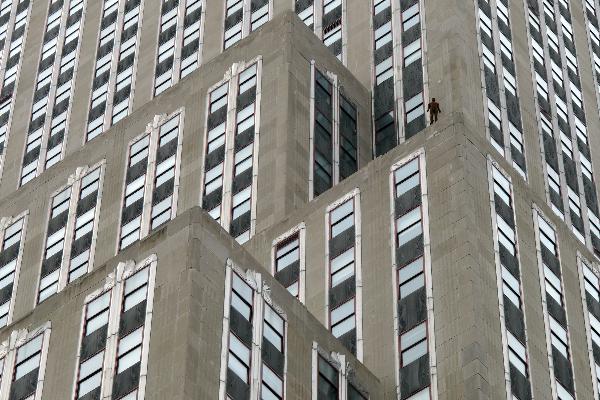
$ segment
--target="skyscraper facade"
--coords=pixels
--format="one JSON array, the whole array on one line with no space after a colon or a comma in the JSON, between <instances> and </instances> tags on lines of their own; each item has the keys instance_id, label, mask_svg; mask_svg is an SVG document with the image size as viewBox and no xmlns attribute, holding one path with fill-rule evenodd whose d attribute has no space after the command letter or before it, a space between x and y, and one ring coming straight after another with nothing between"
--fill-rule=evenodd
<instances>
[{"instance_id":1,"label":"skyscraper facade","mask_svg":"<svg viewBox=\"0 0 600 400\"><path fill-rule=\"evenodd\" d=\"M0 400L135 400L166 399L267 400L600 399L600 214L595 167L600 164L600 3L595 0L132 0L2 0L0 8Z\"/></svg>"}]
</instances>

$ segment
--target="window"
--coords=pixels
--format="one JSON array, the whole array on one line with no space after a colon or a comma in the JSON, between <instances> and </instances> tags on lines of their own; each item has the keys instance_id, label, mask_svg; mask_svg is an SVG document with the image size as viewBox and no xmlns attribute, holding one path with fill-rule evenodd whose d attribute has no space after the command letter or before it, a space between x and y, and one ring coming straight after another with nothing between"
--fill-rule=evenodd
<instances>
[{"instance_id":1,"label":"window","mask_svg":"<svg viewBox=\"0 0 600 400\"><path fill-rule=\"evenodd\" d=\"M426 323L423 323L404 333L400 337L401 365L405 366L417 360L427 354L427 330Z\"/></svg>"},{"instance_id":2,"label":"window","mask_svg":"<svg viewBox=\"0 0 600 400\"><path fill-rule=\"evenodd\" d=\"M75 398L99 398L107 396L117 399L134 399L145 383L140 374L143 366L147 366L148 358L148 340L143 339L150 335L153 307L150 294L154 291L156 268L156 255L151 256L134 266L126 266L123 262L116 268L114 281L100 293L87 299L83 312L83 326L78 359L78 371L75 383ZM109 387L112 393L105 393Z\"/></svg>"},{"instance_id":3,"label":"window","mask_svg":"<svg viewBox=\"0 0 600 400\"><path fill-rule=\"evenodd\" d=\"M312 29L314 24L314 0L312 2L308 2L299 0L295 0L295 9L298 16L304 23Z\"/></svg>"},{"instance_id":4,"label":"window","mask_svg":"<svg viewBox=\"0 0 600 400\"><path fill-rule=\"evenodd\" d=\"M52 2L49 7L43 46L38 65L38 72L36 80L32 111L29 124L26 149L22 164L20 185L27 183L46 169L60 161L63 157L64 143L68 133L67 129L75 76L79 58L79 52L83 20L84 0L72 0L61 2ZM64 29L64 42L58 40L57 32Z\"/></svg>"},{"instance_id":5,"label":"window","mask_svg":"<svg viewBox=\"0 0 600 400\"><path fill-rule=\"evenodd\" d=\"M10 132L12 117L14 95L19 80L21 61L23 53L23 47L27 37L30 9L32 1L28 0L20 0L11 2L3 1L0 5L0 37L0 50L1 54L0 63L0 75L2 82L0 93L0 161L4 159L6 143ZM0 164L0 174L3 163L2 161Z\"/></svg>"},{"instance_id":6,"label":"window","mask_svg":"<svg viewBox=\"0 0 600 400\"><path fill-rule=\"evenodd\" d=\"M88 118L86 141L91 140L129 114L132 96L134 90L138 48L143 6L141 0L104 0L101 24L101 30L99 34L94 76Z\"/></svg>"},{"instance_id":7,"label":"window","mask_svg":"<svg viewBox=\"0 0 600 400\"><path fill-rule=\"evenodd\" d=\"M318 400L335 400L339 399L339 372L327 361L322 356L318 356L318 381L317 385L318 389Z\"/></svg>"},{"instance_id":8,"label":"window","mask_svg":"<svg viewBox=\"0 0 600 400\"><path fill-rule=\"evenodd\" d=\"M51 329L49 321L37 329L29 331L27 330L13 331L11 337L22 337L23 340L14 341L10 341L6 347L6 354L0 362L0 367L4 367L4 376L0 376L3 380L8 380L5 384L7 399L10 393L10 400L17 399L26 399L28 400L42 397L47 355Z\"/></svg>"},{"instance_id":9,"label":"window","mask_svg":"<svg viewBox=\"0 0 600 400\"><path fill-rule=\"evenodd\" d=\"M221 373L227 378L221 382L221 392L226 394L226 398L239 398L235 394L252 392L260 393L262 399L283 399L285 390L286 325L285 316L279 307L272 302L269 294L264 295L261 275L252 271L244 271L229 261L226 272L227 292L225 303L226 307L223 319L222 358L225 362L221 364ZM259 380L254 379L258 375Z\"/></svg>"},{"instance_id":10,"label":"window","mask_svg":"<svg viewBox=\"0 0 600 400\"><path fill-rule=\"evenodd\" d=\"M121 217L121 228L118 248L122 249L146 236L147 234L173 218L176 214L179 174L179 160L181 156L181 134L184 116L182 110L165 117L158 117L151 123L151 132L133 140L129 147L129 151L124 190ZM150 152L150 147L156 148L156 152Z\"/></svg>"},{"instance_id":11,"label":"window","mask_svg":"<svg viewBox=\"0 0 600 400\"><path fill-rule=\"evenodd\" d=\"M18 279L20 272L24 238L28 211L9 220L6 228L0 234L2 245L0 255L1 262L0 263L0 327L8 325L12 320L12 316L18 283Z\"/></svg>"},{"instance_id":12,"label":"window","mask_svg":"<svg viewBox=\"0 0 600 400\"><path fill-rule=\"evenodd\" d=\"M91 271L93 263L102 187L104 161L92 167L79 169L70 177L74 182L54 195L51 200L51 206L41 270L38 295L38 303L60 291L69 283Z\"/></svg>"},{"instance_id":13,"label":"window","mask_svg":"<svg viewBox=\"0 0 600 400\"><path fill-rule=\"evenodd\" d=\"M203 0L183 0L179 2L172 2L163 0L161 12L155 73L154 94L156 96L198 68L200 62L202 39L202 29L204 9ZM180 30L184 33L179 34Z\"/></svg>"},{"instance_id":14,"label":"window","mask_svg":"<svg viewBox=\"0 0 600 400\"><path fill-rule=\"evenodd\" d=\"M260 60L246 65L241 65L239 69L232 69L232 77L214 86L208 93L208 114L206 126L202 206L216 220L240 243L244 243L252 236L254 227L255 191L257 154L258 148L257 143L259 127L256 126L257 116L260 112ZM230 126L228 119L235 118L232 129L226 129ZM228 146L234 146L234 152L225 152ZM228 98L234 98L234 102L228 102ZM225 204L229 205L228 209L224 209ZM222 198L226 195L227 199Z\"/></svg>"},{"instance_id":15,"label":"window","mask_svg":"<svg viewBox=\"0 0 600 400\"><path fill-rule=\"evenodd\" d=\"M313 102L314 120L311 129L311 156L312 160L311 183L310 194L315 197L321 194L339 182L356 172L358 168L358 133L357 122L358 118L356 106L341 92L337 77L324 74L313 65L312 69L314 74L313 91L314 98ZM339 145L338 149L333 148L335 143Z\"/></svg>"},{"instance_id":16,"label":"window","mask_svg":"<svg viewBox=\"0 0 600 400\"><path fill-rule=\"evenodd\" d=\"M270 20L271 13L271 0L258 0L254 1L246 0L226 0L225 5L224 35L223 38L223 49L227 49Z\"/></svg>"},{"instance_id":17,"label":"window","mask_svg":"<svg viewBox=\"0 0 600 400\"><path fill-rule=\"evenodd\" d=\"M305 265L304 253L305 233L305 228L303 223L297 227L293 228L290 232L283 235L274 242L273 251L273 260L274 276L290 293L301 301L305 300L303 290L300 285L304 285Z\"/></svg>"}]
</instances>

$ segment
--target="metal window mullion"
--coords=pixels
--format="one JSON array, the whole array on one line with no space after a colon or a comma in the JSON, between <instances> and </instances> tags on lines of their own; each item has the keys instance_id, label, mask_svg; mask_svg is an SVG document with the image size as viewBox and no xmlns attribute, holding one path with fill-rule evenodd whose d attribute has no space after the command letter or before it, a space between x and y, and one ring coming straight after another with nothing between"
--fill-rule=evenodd
<instances>
[{"instance_id":1,"label":"metal window mullion","mask_svg":"<svg viewBox=\"0 0 600 400\"><path fill-rule=\"evenodd\" d=\"M341 24L342 47L341 54L341 61L343 65L347 65L348 41L348 31L346 22L347 18L347 5L346 0L342 0L342 6L341 4L342 9Z\"/></svg>"},{"instance_id":2,"label":"metal window mullion","mask_svg":"<svg viewBox=\"0 0 600 400\"><path fill-rule=\"evenodd\" d=\"M403 142L405 137L404 132L404 117L403 80L403 56L402 37L403 27L400 7L399 2L391 1L391 11L392 15L391 19L392 31L392 58L394 97L394 121L395 126L394 130L396 137L397 143ZM374 141L374 153L376 152L375 143ZM419 9L419 18L421 18L421 13ZM375 134L372 139L375 140Z\"/></svg>"},{"instance_id":3,"label":"metal window mullion","mask_svg":"<svg viewBox=\"0 0 600 400\"><path fill-rule=\"evenodd\" d=\"M314 21L313 25L314 31L317 37L322 41L323 39L323 15L324 10L323 9L323 0L314 0L313 7L313 21Z\"/></svg>"},{"instance_id":4,"label":"metal window mullion","mask_svg":"<svg viewBox=\"0 0 600 400\"><path fill-rule=\"evenodd\" d=\"M219 400L226 400L226 384L227 378L228 360L230 325L230 310L232 286L232 282L233 268L232 261L228 258L225 273L225 284L224 293L223 316L221 344L220 370L219 377Z\"/></svg>"},{"instance_id":5,"label":"metal window mullion","mask_svg":"<svg viewBox=\"0 0 600 400\"><path fill-rule=\"evenodd\" d=\"M263 337L264 303L265 303L262 296L262 278L260 275L256 275L257 281L257 286L258 290L254 292L253 301L252 341L250 375L251 373L250 396L250 400L260 400L260 391L262 382L261 378L262 360L262 341Z\"/></svg>"},{"instance_id":6,"label":"metal window mullion","mask_svg":"<svg viewBox=\"0 0 600 400\"><path fill-rule=\"evenodd\" d=\"M557 95L555 95L551 64L548 48L548 37L546 32L545 13L543 6L542 0L538 0L538 4L541 14L539 18L540 28L540 34L542 41L544 52L544 59L546 70L546 81L548 88L548 102L551 110L550 121L552 125L553 134L557 150L557 157L559 168L558 174L560 179L561 193L563 204L563 215L565 223L571 228L571 221L570 212L566 212L565 208L568 210L569 205L568 200L568 192L567 188L563 157L562 144L560 137L560 131L557 118L556 103L551 100ZM537 88L535 94L537 97Z\"/></svg>"},{"instance_id":7,"label":"metal window mullion","mask_svg":"<svg viewBox=\"0 0 600 400\"><path fill-rule=\"evenodd\" d=\"M362 290L363 286L362 275L362 266L361 262L362 258L362 244L361 221L361 196L360 192L357 188L354 197L354 217L355 239L354 245L355 249L354 265L355 271L355 308L354 313L356 337L356 358L361 362L363 362L363 345L364 347L362 318L363 312L363 301Z\"/></svg>"},{"instance_id":8,"label":"metal window mullion","mask_svg":"<svg viewBox=\"0 0 600 400\"><path fill-rule=\"evenodd\" d=\"M564 38L562 32L562 24L557 22L557 26L560 54L562 67L563 83L565 89L567 101L567 112L569 120L569 124L571 131L571 141L573 145L573 159L576 168L578 187L578 194L580 205L580 213L584 226L584 230L583 234L585 243L588 248L592 250L590 227L587 212L587 203L583 194L583 184L580 159L579 156L579 148L577 142L577 135L573 110L572 97L570 88L572 84L570 80L567 68L565 47L564 42ZM554 3L555 15L561 15L559 8L558 3ZM573 232L572 223L569 227ZM583 90L582 92L582 106L583 104ZM582 108L585 113L585 107ZM569 211L570 214L570 206Z\"/></svg>"},{"instance_id":9,"label":"metal window mullion","mask_svg":"<svg viewBox=\"0 0 600 400\"><path fill-rule=\"evenodd\" d=\"M256 90L254 113L254 131L255 131L253 144L252 167L251 201L251 213L250 236L251 238L256 231L258 194L258 170L260 129L260 115L262 92L262 56L257 60L256 81L255 92Z\"/></svg>"},{"instance_id":10,"label":"metal window mullion","mask_svg":"<svg viewBox=\"0 0 600 400\"><path fill-rule=\"evenodd\" d=\"M311 60L311 67L310 71L311 81L310 86L309 113L310 117L309 126L309 175L308 179L309 193L308 192L309 201L313 200L314 196L314 181L315 167L314 169L315 157L315 105L316 107L315 97L316 83L315 85L316 73L316 69L315 60Z\"/></svg>"},{"instance_id":11,"label":"metal window mullion","mask_svg":"<svg viewBox=\"0 0 600 400\"><path fill-rule=\"evenodd\" d=\"M43 334L42 346L40 355L39 370L37 379L37 383L35 393L33 400L41 400L46 369L47 360L50 340L50 327L44 329Z\"/></svg>"},{"instance_id":12,"label":"metal window mullion","mask_svg":"<svg viewBox=\"0 0 600 400\"><path fill-rule=\"evenodd\" d=\"M241 38L240 40L248 36L250 32L251 26L251 0L243 0L243 10L242 27Z\"/></svg>"},{"instance_id":13,"label":"metal window mullion","mask_svg":"<svg viewBox=\"0 0 600 400\"><path fill-rule=\"evenodd\" d=\"M53 62L51 79L49 92L47 96L46 113L43 126L42 127L42 133L40 149L36 171L36 177L40 175L45 169L47 151L47 147L50 135L49 136L50 125L52 118L52 112L56 96L57 84L62 56L62 50L64 46L66 27L66 22L69 15L69 11L70 1L64 1L62 13L60 18L58 38L62 39L57 41L55 53L56 55ZM37 85L37 78L39 71L36 77L36 87Z\"/></svg>"},{"instance_id":14,"label":"metal window mullion","mask_svg":"<svg viewBox=\"0 0 600 400\"><path fill-rule=\"evenodd\" d=\"M332 82L332 122L333 127L332 136L332 187L336 185L340 181L339 162L340 129L339 124L340 124L339 109L340 103L339 99L340 95L339 90L339 83L337 75L327 72Z\"/></svg>"},{"instance_id":15,"label":"metal window mullion","mask_svg":"<svg viewBox=\"0 0 600 400\"><path fill-rule=\"evenodd\" d=\"M57 293L61 291L68 283L68 281L70 266L71 245L73 240L77 217L76 214L77 207L83 175L71 185L71 194L69 202L69 209L67 222L65 227L65 231L63 249L62 260L59 275L59 279L57 289Z\"/></svg>"},{"instance_id":16,"label":"metal window mullion","mask_svg":"<svg viewBox=\"0 0 600 400\"><path fill-rule=\"evenodd\" d=\"M340 366L337 374L338 376L338 390L340 399L347 399L347 378L346 373L350 371L346 371L346 358L344 354L337 354L339 360Z\"/></svg>"},{"instance_id":17,"label":"metal window mullion","mask_svg":"<svg viewBox=\"0 0 600 400\"><path fill-rule=\"evenodd\" d=\"M179 191L181 170L181 163L183 144L183 132L185 117L185 108L181 108L178 112L179 113L178 120L178 141L176 153L175 158L174 185L173 189L171 207L171 219L175 218L177 214L177 207ZM157 141L160 142L160 128L158 132L158 137Z\"/></svg>"},{"instance_id":18,"label":"metal window mullion","mask_svg":"<svg viewBox=\"0 0 600 400\"><path fill-rule=\"evenodd\" d=\"M142 352L140 362L140 369L138 385L138 399L144 399L145 397L147 378L151 331L153 312L154 290L156 282L156 256L152 256L151 260L149 264L144 264L142 268L146 267L149 268L149 273L147 286L145 319L144 323L142 345Z\"/></svg>"},{"instance_id":19,"label":"metal window mullion","mask_svg":"<svg viewBox=\"0 0 600 400\"><path fill-rule=\"evenodd\" d=\"M160 118L155 118L151 125L148 149L148 161L146 169L146 177L144 185L144 197L141 222L140 231L140 240L141 240L148 235L151 229L151 223L152 197L156 172L156 158L157 154L160 125Z\"/></svg>"},{"instance_id":20,"label":"metal window mullion","mask_svg":"<svg viewBox=\"0 0 600 400\"><path fill-rule=\"evenodd\" d=\"M221 219L221 225L228 233L230 229L232 197L232 187L235 164L235 128L237 120L237 97L238 87L237 83L238 71L234 69L234 73L232 73L228 83L228 94L227 113L225 139L225 155L223 165L223 184L222 188L223 192L221 206L222 206Z\"/></svg>"},{"instance_id":21,"label":"metal window mullion","mask_svg":"<svg viewBox=\"0 0 600 400\"><path fill-rule=\"evenodd\" d=\"M171 87L175 85L179 81L181 65L181 55L183 47L183 35L185 28L185 21L186 1L184 0L180 2L178 9L177 23L175 39L174 43L174 47L173 64L171 70Z\"/></svg>"},{"instance_id":22,"label":"metal window mullion","mask_svg":"<svg viewBox=\"0 0 600 400\"><path fill-rule=\"evenodd\" d=\"M106 106L104 112L102 129L101 133L109 129L112 123L112 118L113 104L118 66L120 56L121 38L123 29L125 12L124 11L126 0L119 0L120 3L118 7L117 18L114 35L115 35L112 53L112 57L109 75L109 80L107 83ZM144 3L140 2L140 7ZM140 14L140 21L141 19L141 12Z\"/></svg>"},{"instance_id":23,"label":"metal window mullion","mask_svg":"<svg viewBox=\"0 0 600 400\"><path fill-rule=\"evenodd\" d=\"M88 273L92 271L95 253L95 248L99 226L99 221L101 205L103 184L104 183L105 167L105 162L103 161L100 166L100 175L98 183L97 198L93 222L92 235L92 239L89 251L87 271Z\"/></svg>"}]
</instances>

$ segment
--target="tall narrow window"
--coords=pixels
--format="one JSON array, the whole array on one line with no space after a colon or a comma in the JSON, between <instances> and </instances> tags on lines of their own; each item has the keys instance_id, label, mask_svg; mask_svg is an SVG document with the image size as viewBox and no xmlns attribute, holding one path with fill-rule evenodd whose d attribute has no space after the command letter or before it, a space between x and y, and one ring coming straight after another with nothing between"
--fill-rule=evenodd
<instances>
[{"instance_id":1,"label":"tall narrow window","mask_svg":"<svg viewBox=\"0 0 600 400\"><path fill-rule=\"evenodd\" d=\"M149 342L153 310L152 294L155 286L156 264L156 256L152 255L136 265L119 264L114 274L116 278L102 292L88 296L83 312L83 324L78 359L78 368L74 387L75 399L97 399L110 396L114 399L136 399L144 386L148 360Z\"/></svg>"},{"instance_id":2,"label":"tall narrow window","mask_svg":"<svg viewBox=\"0 0 600 400\"><path fill-rule=\"evenodd\" d=\"M150 232L176 216L181 150L181 134L183 123L183 111L178 111L168 116L158 116L148 126L146 133L132 141L129 150L121 215L121 227L118 248L122 249L143 238Z\"/></svg>"},{"instance_id":3,"label":"tall narrow window","mask_svg":"<svg viewBox=\"0 0 600 400\"><path fill-rule=\"evenodd\" d=\"M75 75L78 66L80 43L86 4L85 0L53 1L49 7L42 50L39 61L32 108L28 131L25 153L22 164L20 184L24 184L37 176L46 169L60 161L64 153L64 145L68 132L68 125Z\"/></svg>"},{"instance_id":4,"label":"tall narrow window","mask_svg":"<svg viewBox=\"0 0 600 400\"><path fill-rule=\"evenodd\" d=\"M359 193L355 192L329 207L327 214L329 227L327 238L329 271L328 276L328 295L329 323L332 334L336 337L354 354L360 359L362 355L361 336L362 328L360 324L360 316L361 293L356 283L360 276L359 240L360 234L360 223L357 215L359 203Z\"/></svg>"},{"instance_id":5,"label":"tall narrow window","mask_svg":"<svg viewBox=\"0 0 600 400\"><path fill-rule=\"evenodd\" d=\"M286 323L284 314L272 301L269 295L264 295L261 275L251 271L245 272L228 261L226 283L227 293L225 301L226 309L223 320L222 357L221 374L225 379L220 388L220 399L250 399L250 393L260 393L261 399L284 399L285 388ZM259 380L253 379L258 376Z\"/></svg>"},{"instance_id":6,"label":"tall narrow window","mask_svg":"<svg viewBox=\"0 0 600 400\"><path fill-rule=\"evenodd\" d=\"M311 129L311 154L313 161L312 169L311 194L315 197L321 194L339 182L356 172L358 168L358 153L357 110L355 106L346 96L342 94L336 76L329 77L321 72L313 65L312 69L314 74L313 91L313 107L314 119Z\"/></svg>"},{"instance_id":7,"label":"tall narrow window","mask_svg":"<svg viewBox=\"0 0 600 400\"><path fill-rule=\"evenodd\" d=\"M550 225L538 210L534 207L534 221L537 228L536 234L537 238L538 258L542 294L546 300L543 304L548 353L552 362L550 375L555 384L556 392L552 394L562 399L574 399L574 389L573 372L571 360L567 313L562 292L562 276L557 238L555 229Z\"/></svg>"},{"instance_id":8,"label":"tall narrow window","mask_svg":"<svg viewBox=\"0 0 600 400\"><path fill-rule=\"evenodd\" d=\"M236 65L232 68L233 73L231 78L217 84L209 91L206 127L202 206L216 220L240 243L244 243L253 235L255 220L256 177L258 161L258 134L257 117L260 113L260 74L261 64L260 60L250 64Z\"/></svg>"},{"instance_id":9,"label":"tall narrow window","mask_svg":"<svg viewBox=\"0 0 600 400\"><path fill-rule=\"evenodd\" d=\"M93 265L94 251L99 214L104 164L102 161L99 165L78 169L71 179L73 183L57 192L52 198L41 270L38 295L38 302L41 302L64 288L67 284L91 271Z\"/></svg>"},{"instance_id":10,"label":"tall narrow window","mask_svg":"<svg viewBox=\"0 0 600 400\"><path fill-rule=\"evenodd\" d=\"M203 17L204 11L203 0L177 0L173 1L163 0L162 3L155 74L154 95L158 95L195 70L199 66L201 57Z\"/></svg>"},{"instance_id":11,"label":"tall narrow window","mask_svg":"<svg viewBox=\"0 0 600 400\"><path fill-rule=\"evenodd\" d=\"M427 226L424 221L426 213L425 186L424 154L421 153L393 165L391 171L392 213L392 231L394 244L395 266L394 275L397 310L395 325L398 337L397 357L399 369L396 375L401 398L419 398L428 399L436 392L435 380L430 377L431 366L435 364L435 353L430 353L433 324L433 312L427 310L433 304L428 304L431 288L431 272L425 245L428 239ZM418 379L407 379L411 375L418 376Z\"/></svg>"},{"instance_id":12,"label":"tall narrow window","mask_svg":"<svg viewBox=\"0 0 600 400\"><path fill-rule=\"evenodd\" d=\"M596 383L595 388L595 396L597 396L600 385L600 313L597 311L600 310L600 281L597 269L592 266L588 262L578 258L579 269L584 311L587 315L586 322L586 331L588 338L588 348L592 377Z\"/></svg>"},{"instance_id":13,"label":"tall narrow window","mask_svg":"<svg viewBox=\"0 0 600 400\"><path fill-rule=\"evenodd\" d=\"M305 249L305 224L301 224L274 241L273 250L273 275L290 293L301 301L304 301Z\"/></svg>"},{"instance_id":14,"label":"tall narrow window","mask_svg":"<svg viewBox=\"0 0 600 400\"><path fill-rule=\"evenodd\" d=\"M28 212L24 212L18 216L9 219L4 229L0 233L2 247L0 253L0 327L6 326L12 321L12 317L19 278L25 234L27 217Z\"/></svg>"},{"instance_id":15,"label":"tall narrow window","mask_svg":"<svg viewBox=\"0 0 600 400\"><path fill-rule=\"evenodd\" d=\"M298 15L304 22L323 42L325 46L329 48L333 55L337 57L340 61L345 62L344 55L344 38L346 34L345 19L345 0L311 0L307 1L299 0L295 0L295 10ZM319 21L315 20L315 15L319 15Z\"/></svg>"},{"instance_id":16,"label":"tall narrow window","mask_svg":"<svg viewBox=\"0 0 600 400\"><path fill-rule=\"evenodd\" d=\"M271 18L272 10L271 12L272 5L271 0L225 0L225 16L224 25L223 48L227 49L267 22Z\"/></svg>"},{"instance_id":17,"label":"tall narrow window","mask_svg":"<svg viewBox=\"0 0 600 400\"><path fill-rule=\"evenodd\" d=\"M339 393L339 372L327 361L322 356L318 356L318 381L317 385L318 389L318 400L336 400L340 398Z\"/></svg>"},{"instance_id":18,"label":"tall narrow window","mask_svg":"<svg viewBox=\"0 0 600 400\"><path fill-rule=\"evenodd\" d=\"M114 124L129 114L134 89L137 66L137 58L143 8L143 0L103 0L103 7L100 34L98 40L95 69L88 118L86 140L90 140L98 136Z\"/></svg>"},{"instance_id":19,"label":"tall narrow window","mask_svg":"<svg viewBox=\"0 0 600 400\"><path fill-rule=\"evenodd\" d=\"M313 342L313 348L312 361L313 365L312 376L312 398L318 400L363 400L369 397L360 389L361 385L356 380L355 374L352 372L352 368L345 355L333 352L329 353L325 351L315 342Z\"/></svg>"},{"instance_id":20,"label":"tall narrow window","mask_svg":"<svg viewBox=\"0 0 600 400\"><path fill-rule=\"evenodd\" d=\"M4 368L4 373L0 372L2 380L7 380L3 387L7 389L6 398L12 400L29 399L37 399L42 397L47 356L50 337L50 322L34 330L30 331L25 330L12 332L11 337L21 337L25 340L13 340L5 342L6 349L6 355L4 359L0 361L0 366Z\"/></svg>"},{"instance_id":21,"label":"tall narrow window","mask_svg":"<svg viewBox=\"0 0 600 400\"><path fill-rule=\"evenodd\" d=\"M497 240L495 244L498 293L503 342L506 344L504 350L504 365L508 366L507 375L511 377L507 384L507 389L515 398L526 398L531 397L531 385L529 375L525 318L522 295L520 266L513 200L512 183L500 169L490 160L491 195L493 204L492 219Z\"/></svg>"}]
</instances>

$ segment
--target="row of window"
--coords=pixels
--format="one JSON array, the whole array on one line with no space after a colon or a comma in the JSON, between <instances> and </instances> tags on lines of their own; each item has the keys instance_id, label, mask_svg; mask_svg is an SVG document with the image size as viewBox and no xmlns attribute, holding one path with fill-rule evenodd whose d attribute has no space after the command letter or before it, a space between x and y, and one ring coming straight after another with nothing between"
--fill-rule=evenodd
<instances>
[{"instance_id":1,"label":"row of window","mask_svg":"<svg viewBox=\"0 0 600 400\"><path fill-rule=\"evenodd\" d=\"M546 334L548 355L551 362L550 375L553 382L553 397L565 400L573 400L575 396L572 363L566 306L564 300L563 286L558 244L555 230L538 210L534 210L534 219L538 228L536 233L538 252L538 262L542 294Z\"/></svg>"},{"instance_id":2,"label":"row of window","mask_svg":"<svg viewBox=\"0 0 600 400\"><path fill-rule=\"evenodd\" d=\"M333 55L337 57L340 61L345 62L344 50L345 22L345 6L342 4L347 0L295 0L295 10L299 17L323 42L325 46L329 48Z\"/></svg>"},{"instance_id":3,"label":"row of window","mask_svg":"<svg viewBox=\"0 0 600 400\"><path fill-rule=\"evenodd\" d=\"M245 273L232 265L228 265L226 276L230 293L225 300L228 308L224 316L223 355L228 365L222 365L222 370L226 369L226 382L221 388L221 399L226 394L228 400L249 400L251 392L260 392L262 400L280 400L284 398L285 386L286 325L285 316L279 308L270 301L270 297L263 294L263 287L260 274ZM255 337L261 338L257 343ZM255 387L259 381L261 386Z\"/></svg>"},{"instance_id":4,"label":"row of window","mask_svg":"<svg viewBox=\"0 0 600 400\"><path fill-rule=\"evenodd\" d=\"M506 373L510 378L507 384L507 391L512 394L513 398L524 399L531 398L531 384L529 376L529 366L525 325L525 318L522 295L521 275L517 241L513 200L512 183L496 165L492 164L490 170L490 174L492 189L492 203L494 207L492 211L492 219L495 229L494 235L496 239L495 247L498 293L503 340L506 345L504 349L504 362Z\"/></svg>"},{"instance_id":5,"label":"row of window","mask_svg":"<svg viewBox=\"0 0 600 400\"><path fill-rule=\"evenodd\" d=\"M208 108L207 112L202 207L232 235L240 243L247 242L253 233L255 221L256 182L259 128L261 60L245 65L233 64L231 77L216 85L208 94Z\"/></svg>"},{"instance_id":6,"label":"row of window","mask_svg":"<svg viewBox=\"0 0 600 400\"><path fill-rule=\"evenodd\" d=\"M398 349L399 371L397 376L401 399L431 399L435 390L431 377L430 365L434 365L434 359L430 352L430 340L433 327L433 315L428 315L427 294L431 273L427 265L425 250L424 207L422 195L424 191L422 187L424 183L423 170L424 156L422 154L392 167L392 191L394 202L392 206L394 232L396 299L396 320L398 335Z\"/></svg>"},{"instance_id":7,"label":"row of window","mask_svg":"<svg viewBox=\"0 0 600 400\"><path fill-rule=\"evenodd\" d=\"M88 118L86 140L88 141L98 136L114 124L128 115L130 111L137 66L137 57L143 8L143 0L104 0L102 14L92 89Z\"/></svg>"},{"instance_id":8,"label":"row of window","mask_svg":"<svg viewBox=\"0 0 600 400\"><path fill-rule=\"evenodd\" d=\"M356 283L361 281L360 245L360 194L356 191L328 207L326 218L328 222L327 239L327 251L329 268L327 292L328 304L328 320L331 333L343 343L352 354L356 355L358 359L362 361L362 319L356 315L361 306L361 290Z\"/></svg>"},{"instance_id":9,"label":"row of window","mask_svg":"<svg viewBox=\"0 0 600 400\"><path fill-rule=\"evenodd\" d=\"M60 161L63 156L71 104L71 99L74 89L75 74L77 69L81 37L83 31L85 0L61 1L57 0L50 3L46 24L43 43L40 56L30 119L20 179L20 186L33 179L46 169Z\"/></svg>"},{"instance_id":10,"label":"row of window","mask_svg":"<svg viewBox=\"0 0 600 400\"><path fill-rule=\"evenodd\" d=\"M540 131L543 141L547 190L549 203L556 214L570 225L573 232L582 242L587 242L591 248L600 248L600 236L597 194L594 181L581 88L568 4L562 0L555 4L549 0L544 0L542 15L536 4L530 2L528 14L529 34L533 64L533 73L536 83L536 98ZM551 76L552 84L549 85L547 76ZM566 214L564 204L569 206ZM544 38L549 45L544 47Z\"/></svg>"},{"instance_id":11,"label":"row of window","mask_svg":"<svg viewBox=\"0 0 600 400\"><path fill-rule=\"evenodd\" d=\"M423 79L421 5L420 0L412 0L400 3L400 12L401 20L397 24L394 20L394 13L391 0L376 0L373 7L374 51L373 103L374 109L374 152L376 156L384 154L398 144L400 138L409 139L425 127L424 88ZM401 112L395 109L399 102L398 98L402 98L403 123L396 123L397 116ZM399 40L402 44L401 49L401 55L394 55L394 43ZM402 88L400 93L396 92L397 80L402 77ZM395 77L394 65L401 64L401 73ZM393 26L399 26L400 36L395 38ZM400 135L396 134L398 126L402 126Z\"/></svg>"},{"instance_id":12,"label":"row of window","mask_svg":"<svg viewBox=\"0 0 600 400\"><path fill-rule=\"evenodd\" d=\"M313 399L320 400L366 400L367 397L354 378L345 362L345 356L337 353L328 354L320 348L314 342L313 347L313 364L313 382L316 382L316 387L313 387Z\"/></svg>"},{"instance_id":13,"label":"row of window","mask_svg":"<svg viewBox=\"0 0 600 400\"><path fill-rule=\"evenodd\" d=\"M20 73L20 69L24 45L27 35L27 30L32 2L29 0L21 0L17 1L7 0L1 0L0 5L0 79L2 82L0 93L0 172L1 174L4 161L4 151L8 138L11 123L17 84Z\"/></svg>"},{"instance_id":14,"label":"row of window","mask_svg":"<svg viewBox=\"0 0 600 400\"><path fill-rule=\"evenodd\" d=\"M227 49L267 22L271 19L272 9L272 0L225 0L225 14L224 25L223 48Z\"/></svg>"},{"instance_id":15,"label":"row of window","mask_svg":"<svg viewBox=\"0 0 600 400\"><path fill-rule=\"evenodd\" d=\"M316 197L351 175L358 170L358 144L357 111L356 107L343 93L338 82L337 77L333 75L327 76L318 70L313 63L312 67L313 85L313 105L314 120L311 125L311 156L312 160L311 171L312 178L310 192L311 196Z\"/></svg>"},{"instance_id":16,"label":"row of window","mask_svg":"<svg viewBox=\"0 0 600 400\"><path fill-rule=\"evenodd\" d=\"M160 27L159 33L154 86L154 95L158 95L198 68L201 61L202 30L204 8L202 0L163 0L161 8Z\"/></svg>"},{"instance_id":17,"label":"row of window","mask_svg":"<svg viewBox=\"0 0 600 400\"><path fill-rule=\"evenodd\" d=\"M600 294L600 279L596 268L591 267L589 263L580 259L579 262L579 269L580 277L583 281L582 288L582 298L585 299L584 306L584 314L586 314L586 331L588 338L588 346L591 370L594 383L593 386L596 399L600 389Z\"/></svg>"},{"instance_id":18,"label":"row of window","mask_svg":"<svg viewBox=\"0 0 600 400\"><path fill-rule=\"evenodd\" d=\"M143 399L148 358L150 333L153 309L153 294L156 271L156 256L152 256L137 265L128 266L125 262L118 265L114 282L97 293L88 296L83 312L83 322L77 362L78 366L74 391L74 399L98 399L110 396L114 399Z\"/></svg>"},{"instance_id":19,"label":"row of window","mask_svg":"<svg viewBox=\"0 0 600 400\"><path fill-rule=\"evenodd\" d=\"M508 0L495 0L496 11L492 12L493 1L484 0L477 3L478 18L477 22L479 29L478 35L481 55L482 77L486 106L487 123L491 143L496 150L510 161L515 169L524 177L526 177L525 153L521 115L516 76L515 60L513 51L509 4ZM496 43L500 43L500 48L496 48ZM505 113L501 111L506 109Z\"/></svg>"}]
</instances>

